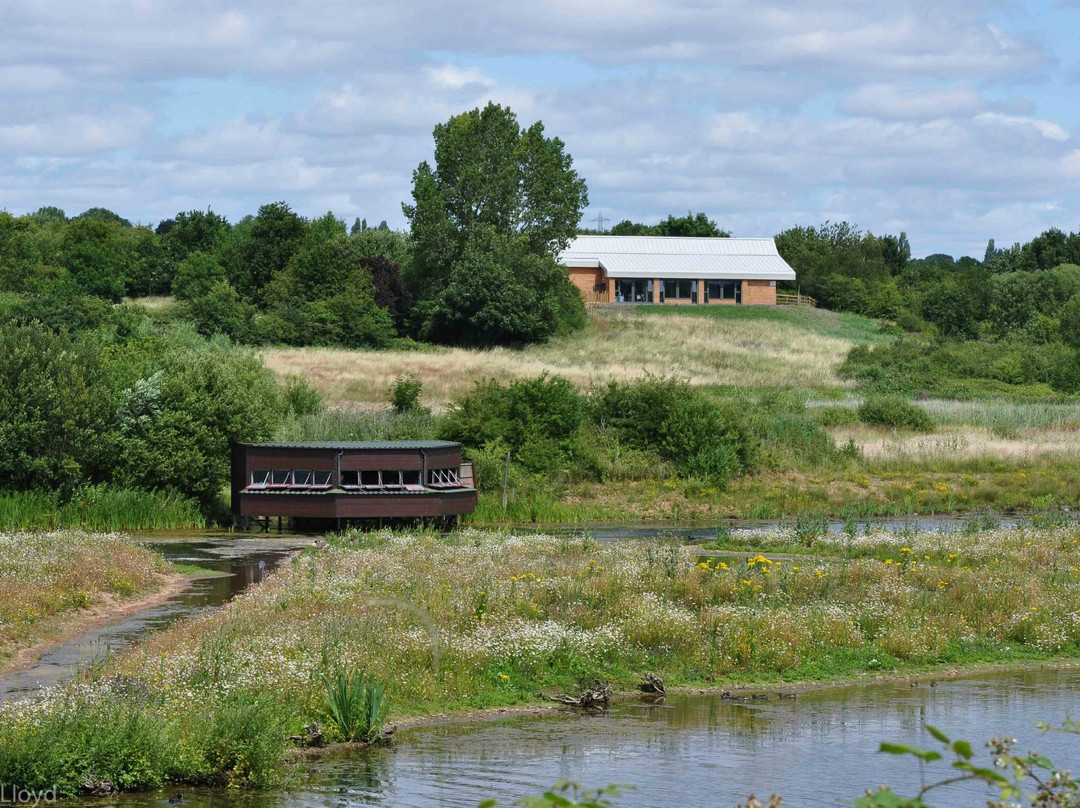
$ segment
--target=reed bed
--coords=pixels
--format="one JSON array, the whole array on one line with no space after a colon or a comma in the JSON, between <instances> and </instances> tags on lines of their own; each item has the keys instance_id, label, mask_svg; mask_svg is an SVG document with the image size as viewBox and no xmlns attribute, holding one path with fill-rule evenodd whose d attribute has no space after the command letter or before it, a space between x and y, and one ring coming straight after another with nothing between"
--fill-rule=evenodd
<instances>
[{"instance_id":1,"label":"reed bed","mask_svg":"<svg viewBox=\"0 0 1080 808\"><path fill-rule=\"evenodd\" d=\"M205 527L206 521L196 501L175 493L115 488L102 485L86 487L76 492L72 499L62 503L55 493L42 491L0 492L0 530L52 530L77 528L94 531L139 530L164 530Z\"/></svg>"},{"instance_id":2,"label":"reed bed","mask_svg":"<svg viewBox=\"0 0 1080 808\"><path fill-rule=\"evenodd\" d=\"M139 770L144 786L171 778L263 783L269 770L244 764L243 744L257 744L263 763L269 750L313 721L327 721L326 682L350 670L384 683L396 716L536 701L538 692L571 692L599 678L630 689L646 671L661 675L669 684L835 678L985 661L1037 659L1080 651L1080 551L1076 527L1033 529L825 536L797 527L753 533L754 551L704 559L695 548L653 540L600 544L586 537L557 537L467 530L447 537L426 533L349 534L328 547L306 553L219 611L172 627L136 650L110 660L88 682L52 692L38 702L0 706L0 777L27 785L30 755L49 738L61 754L64 721L81 728L107 707L117 715L94 718L93 730L80 740L79 760L93 760L100 744L116 742L115 722L140 720L168 735L154 742L181 755ZM207 753L218 733L233 733L242 708L249 737L232 756L219 760ZM104 764L112 778L126 777L147 758L119 744ZM46 777L52 764L38 763L33 776ZM772 551L794 547L804 554L781 557Z\"/></svg>"},{"instance_id":3,"label":"reed bed","mask_svg":"<svg viewBox=\"0 0 1080 808\"><path fill-rule=\"evenodd\" d=\"M1060 403L1035 402L1029 403L1016 403L1000 400L959 401L936 399L929 399L920 403L938 424L982 427L988 430L1050 430L1073 431L1080 430L1080 402Z\"/></svg>"},{"instance_id":4,"label":"reed bed","mask_svg":"<svg viewBox=\"0 0 1080 808\"><path fill-rule=\"evenodd\" d=\"M82 531L67 530L43 533L0 533L0 661L11 657L18 649L63 628L55 619L65 613L100 605L103 601L128 599L155 590L160 584L164 566L162 558L119 534L94 534Z\"/></svg>"}]
</instances>

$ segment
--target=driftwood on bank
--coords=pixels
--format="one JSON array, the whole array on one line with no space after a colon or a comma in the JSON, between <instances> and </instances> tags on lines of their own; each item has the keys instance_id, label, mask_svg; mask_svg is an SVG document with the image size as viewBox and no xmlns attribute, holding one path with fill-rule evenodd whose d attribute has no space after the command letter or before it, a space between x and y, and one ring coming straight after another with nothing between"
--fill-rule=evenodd
<instances>
[{"instance_id":1,"label":"driftwood on bank","mask_svg":"<svg viewBox=\"0 0 1080 808\"><path fill-rule=\"evenodd\" d=\"M662 679L657 675L647 671L644 675L644 681L638 686L642 692L651 694L666 695L666 688Z\"/></svg>"},{"instance_id":2,"label":"driftwood on bank","mask_svg":"<svg viewBox=\"0 0 1080 808\"><path fill-rule=\"evenodd\" d=\"M553 701L582 710L605 710L610 702L614 691L610 685L597 681L592 688L588 688L576 697L564 695L549 698Z\"/></svg>"}]
</instances>

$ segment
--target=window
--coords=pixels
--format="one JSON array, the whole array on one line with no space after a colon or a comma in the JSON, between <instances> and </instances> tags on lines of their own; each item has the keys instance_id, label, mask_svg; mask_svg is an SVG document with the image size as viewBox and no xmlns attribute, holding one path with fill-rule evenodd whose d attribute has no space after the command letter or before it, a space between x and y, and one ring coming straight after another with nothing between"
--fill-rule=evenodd
<instances>
[{"instance_id":1,"label":"window","mask_svg":"<svg viewBox=\"0 0 1080 808\"><path fill-rule=\"evenodd\" d=\"M251 480L250 487L255 488L266 488L270 483L271 474L270 470L258 469L251 472Z\"/></svg>"},{"instance_id":2,"label":"window","mask_svg":"<svg viewBox=\"0 0 1080 808\"><path fill-rule=\"evenodd\" d=\"M354 470L352 471L341 471L341 484L343 488L356 488L360 486L361 482L360 472Z\"/></svg>"},{"instance_id":3,"label":"window","mask_svg":"<svg viewBox=\"0 0 1080 808\"><path fill-rule=\"evenodd\" d=\"M399 471L382 471L381 474L383 487L388 487L397 488L402 487L402 473Z\"/></svg>"},{"instance_id":4,"label":"window","mask_svg":"<svg viewBox=\"0 0 1080 808\"><path fill-rule=\"evenodd\" d=\"M406 488L416 488L421 486L421 472L418 470L408 470L402 472L402 479L403 483Z\"/></svg>"},{"instance_id":5,"label":"window","mask_svg":"<svg viewBox=\"0 0 1080 808\"><path fill-rule=\"evenodd\" d=\"M707 282L707 292L709 300L731 300L739 302L741 298L741 282L736 280L711 280Z\"/></svg>"},{"instance_id":6,"label":"window","mask_svg":"<svg viewBox=\"0 0 1080 808\"><path fill-rule=\"evenodd\" d=\"M314 471L314 485L317 487L321 487L325 488L330 486L332 481L332 472L328 470L323 471L321 470Z\"/></svg>"},{"instance_id":7,"label":"window","mask_svg":"<svg viewBox=\"0 0 1080 808\"><path fill-rule=\"evenodd\" d=\"M365 488L378 488L382 486L379 478L379 472L376 470L366 470L358 473L359 475L359 484Z\"/></svg>"},{"instance_id":8,"label":"window","mask_svg":"<svg viewBox=\"0 0 1080 808\"><path fill-rule=\"evenodd\" d=\"M434 487L439 487L458 486L460 483L456 469L437 469L430 471L429 475L430 479L430 485Z\"/></svg>"},{"instance_id":9,"label":"window","mask_svg":"<svg viewBox=\"0 0 1080 808\"><path fill-rule=\"evenodd\" d=\"M651 281L644 279L615 279L616 302L625 303L646 303L651 302Z\"/></svg>"},{"instance_id":10,"label":"window","mask_svg":"<svg viewBox=\"0 0 1080 808\"><path fill-rule=\"evenodd\" d=\"M275 487L281 487L288 486L290 483L292 472L289 470L280 470L276 469L272 471L271 485Z\"/></svg>"},{"instance_id":11,"label":"window","mask_svg":"<svg viewBox=\"0 0 1080 808\"><path fill-rule=\"evenodd\" d=\"M292 485L299 487L312 487L314 480L314 473L310 470L295 470L293 473Z\"/></svg>"},{"instance_id":12,"label":"window","mask_svg":"<svg viewBox=\"0 0 1080 808\"><path fill-rule=\"evenodd\" d=\"M665 299L682 300L690 300L694 295L694 282L690 280L665 280L663 283L663 290Z\"/></svg>"}]
</instances>

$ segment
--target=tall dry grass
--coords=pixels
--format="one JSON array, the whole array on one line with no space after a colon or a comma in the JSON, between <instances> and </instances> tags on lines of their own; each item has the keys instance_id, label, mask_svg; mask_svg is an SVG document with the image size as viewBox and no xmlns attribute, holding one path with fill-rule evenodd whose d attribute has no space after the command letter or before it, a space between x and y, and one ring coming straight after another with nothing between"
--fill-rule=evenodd
<instances>
[{"instance_id":1,"label":"tall dry grass","mask_svg":"<svg viewBox=\"0 0 1080 808\"><path fill-rule=\"evenodd\" d=\"M679 376L699 385L831 389L851 386L836 375L836 368L855 341L854 331L828 312L789 318L773 309L735 316L665 313L636 309L597 309L590 312L588 325L583 331L520 350L498 348L487 350L440 348L418 351L361 351L319 348L269 349L262 352L267 365L279 375L300 375L315 385L330 403L365 406L386 403L388 386L402 373L413 373L425 382L424 404L440 407L484 376L504 380L551 372L584 386L594 382L640 378L646 374Z\"/></svg>"}]
</instances>

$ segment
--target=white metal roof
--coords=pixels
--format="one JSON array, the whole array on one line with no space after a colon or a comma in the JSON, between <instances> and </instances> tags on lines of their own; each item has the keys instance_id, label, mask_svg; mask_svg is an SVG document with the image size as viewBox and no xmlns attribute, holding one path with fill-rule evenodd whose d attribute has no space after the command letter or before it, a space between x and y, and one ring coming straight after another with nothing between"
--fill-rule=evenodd
<instances>
[{"instance_id":1,"label":"white metal roof","mask_svg":"<svg viewBox=\"0 0 1080 808\"><path fill-rule=\"evenodd\" d=\"M610 278L762 279L767 280L795 280L795 272L780 256L772 238L702 238L684 237L583 235L576 237L559 257L559 262L568 267L602 267Z\"/></svg>"}]
</instances>

